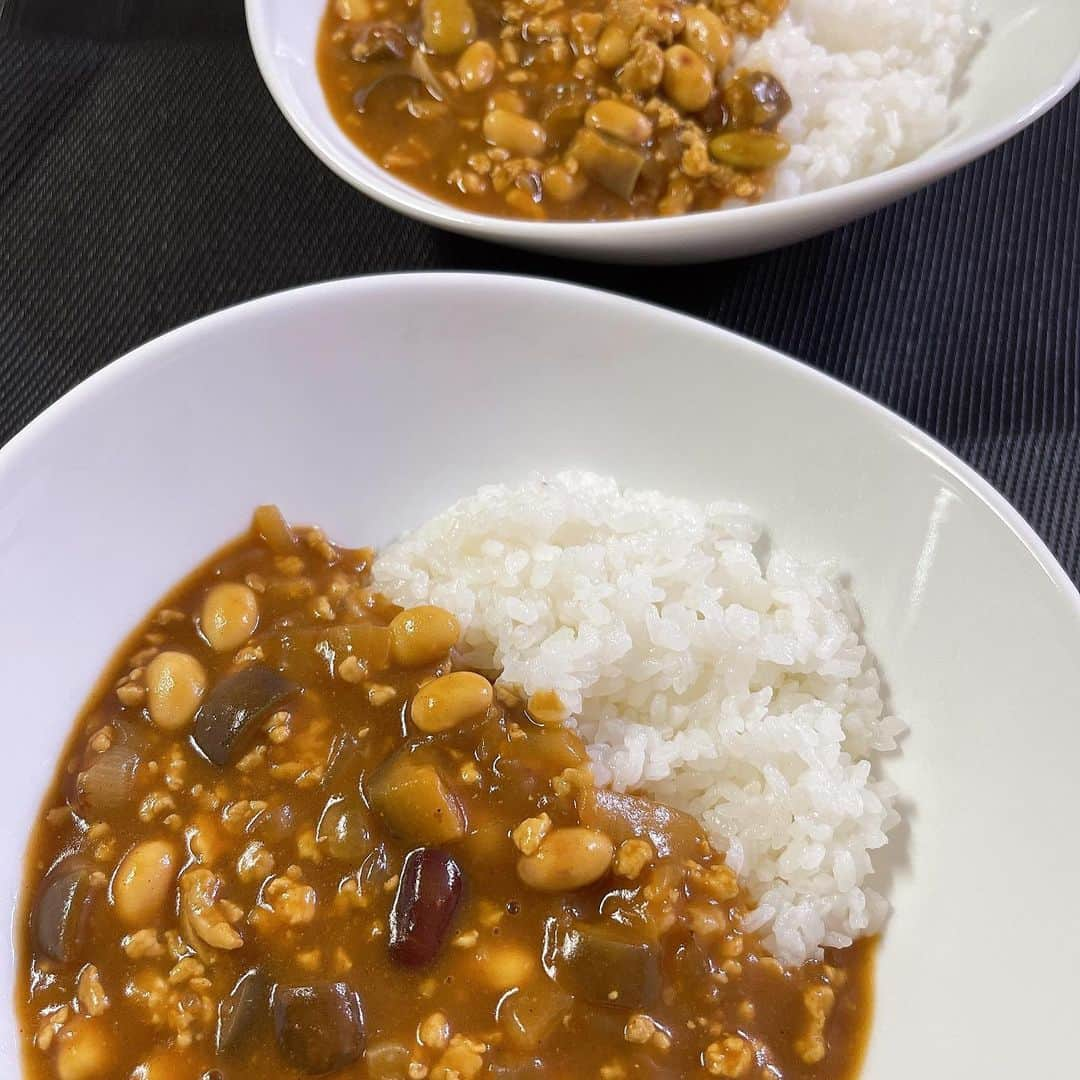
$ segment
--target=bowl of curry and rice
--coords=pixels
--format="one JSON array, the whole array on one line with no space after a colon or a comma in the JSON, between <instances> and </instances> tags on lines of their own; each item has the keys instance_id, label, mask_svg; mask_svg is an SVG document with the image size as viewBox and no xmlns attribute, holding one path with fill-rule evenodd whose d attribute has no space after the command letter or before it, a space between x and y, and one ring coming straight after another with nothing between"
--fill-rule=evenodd
<instances>
[{"instance_id":1,"label":"bowl of curry and rice","mask_svg":"<svg viewBox=\"0 0 1080 1080\"><path fill-rule=\"evenodd\" d=\"M776 247L840 224L926 184L1016 133L1074 85L1080 72L1080 17L1068 3L1041 0L1019 21L1006 0L926 0L901 6L886 0L714 0L709 4L575 0L559 4L501 0L329 0L301 4L248 0L248 22L257 59L271 91L297 132L329 166L369 195L422 220L476 236L587 257L633 261L690 261ZM1016 66L1016 55L1038 55L1039 64Z\"/></svg>"},{"instance_id":2,"label":"bowl of curry and rice","mask_svg":"<svg viewBox=\"0 0 1080 1080\"><path fill-rule=\"evenodd\" d=\"M147 345L86 382L0 451L0 496L10 511L0 570L0 654L9 719L0 876L12 947L1 955L0 1064L28 1080L258 1080L265 1076L382 1080L538 1077L904 1080L915 1071L973 1069L990 1080L1049 1070L1068 1051L1069 979L1080 945L1073 909L1041 898L1073 895L1080 882L1054 827L1070 811L1080 597L1032 531L983 481L917 430L810 369L732 334L631 301L535 280L423 274L342 282L282 294L213 316ZM1048 947L1008 948L1008 974L1025 993L1002 994L1000 936L1019 917L1036 917ZM1041 1027L1038 1040L983 1038L988 1021Z\"/></svg>"}]
</instances>

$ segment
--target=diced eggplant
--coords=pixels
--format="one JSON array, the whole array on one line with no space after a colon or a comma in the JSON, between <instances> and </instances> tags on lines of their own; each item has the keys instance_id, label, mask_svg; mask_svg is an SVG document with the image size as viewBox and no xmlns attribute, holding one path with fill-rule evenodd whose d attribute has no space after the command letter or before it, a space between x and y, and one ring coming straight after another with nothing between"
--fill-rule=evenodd
<instances>
[{"instance_id":1,"label":"diced eggplant","mask_svg":"<svg viewBox=\"0 0 1080 1080\"><path fill-rule=\"evenodd\" d=\"M570 155L576 159L587 176L601 186L626 200L630 199L646 160L646 155L641 151L604 137L590 128L581 128L569 150Z\"/></svg>"},{"instance_id":2,"label":"diced eggplant","mask_svg":"<svg viewBox=\"0 0 1080 1080\"><path fill-rule=\"evenodd\" d=\"M706 842L700 825L691 815L645 798L592 787L579 796L579 814L582 825L607 833L617 845L630 838L643 838L648 840L660 858L694 858L699 857Z\"/></svg>"},{"instance_id":3,"label":"diced eggplant","mask_svg":"<svg viewBox=\"0 0 1080 1080\"><path fill-rule=\"evenodd\" d=\"M215 765L224 766L231 763L243 753L256 734L259 722L290 697L299 692L300 687L273 669L260 665L241 669L223 678L213 687L196 715L193 739L203 754Z\"/></svg>"},{"instance_id":4,"label":"diced eggplant","mask_svg":"<svg viewBox=\"0 0 1080 1080\"><path fill-rule=\"evenodd\" d=\"M438 954L452 921L463 892L462 872L455 860L445 852L430 848L417 848L405 857L389 919L389 950L392 960L405 967L422 967L432 962Z\"/></svg>"},{"instance_id":5,"label":"diced eggplant","mask_svg":"<svg viewBox=\"0 0 1080 1080\"><path fill-rule=\"evenodd\" d=\"M259 969L252 969L243 975L224 999L219 1003L215 1040L217 1053L227 1053L235 1049L251 1032L260 1016L266 1014L268 989L265 978Z\"/></svg>"},{"instance_id":6,"label":"diced eggplant","mask_svg":"<svg viewBox=\"0 0 1080 1080\"><path fill-rule=\"evenodd\" d=\"M373 845L370 814L357 791L349 795L332 797L328 802L319 820L316 831L316 840L332 858L358 865L369 853Z\"/></svg>"},{"instance_id":7,"label":"diced eggplant","mask_svg":"<svg viewBox=\"0 0 1080 1080\"><path fill-rule=\"evenodd\" d=\"M465 814L460 802L446 784L440 771L432 764L413 761L410 755L398 753L387 762L371 778L366 792L370 806L383 817L393 832L408 842L428 846L444 844L459 840L466 834Z\"/></svg>"},{"instance_id":8,"label":"diced eggplant","mask_svg":"<svg viewBox=\"0 0 1080 1080\"><path fill-rule=\"evenodd\" d=\"M344 982L290 986L276 986L273 991L271 1013L278 1047L289 1062L308 1075L320 1075L344 1068L359 1059L364 1050L366 1031L363 1006L359 995Z\"/></svg>"},{"instance_id":9,"label":"diced eggplant","mask_svg":"<svg viewBox=\"0 0 1080 1080\"><path fill-rule=\"evenodd\" d=\"M90 863L76 857L64 860L52 868L46 877L32 913L31 921L35 941L40 952L55 961L66 964L76 959L84 942L90 912L97 892L92 881L93 869Z\"/></svg>"},{"instance_id":10,"label":"diced eggplant","mask_svg":"<svg viewBox=\"0 0 1080 1080\"><path fill-rule=\"evenodd\" d=\"M538 983L515 990L501 998L498 1009L498 1020L511 1046L522 1051L535 1051L556 1027L561 1019L573 1004L573 999L552 980L545 979Z\"/></svg>"},{"instance_id":11,"label":"diced eggplant","mask_svg":"<svg viewBox=\"0 0 1080 1080\"><path fill-rule=\"evenodd\" d=\"M635 937L617 924L562 923L552 917L545 928L544 959L545 970L564 990L575 998L592 1004L627 1009L647 1009L657 1000L661 986L660 952L656 943Z\"/></svg>"}]
</instances>

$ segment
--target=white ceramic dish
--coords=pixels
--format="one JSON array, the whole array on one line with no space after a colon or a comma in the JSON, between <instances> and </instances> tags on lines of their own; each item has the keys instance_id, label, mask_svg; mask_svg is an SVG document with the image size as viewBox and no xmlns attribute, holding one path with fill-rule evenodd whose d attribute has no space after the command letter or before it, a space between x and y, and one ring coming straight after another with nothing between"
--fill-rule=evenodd
<instances>
[{"instance_id":1,"label":"white ceramic dish","mask_svg":"<svg viewBox=\"0 0 1080 1080\"><path fill-rule=\"evenodd\" d=\"M421 221L474 237L570 256L615 262L670 263L733 257L783 246L845 224L933 182L1011 138L1057 102L1080 80L1080 5L1073 0L982 0L979 7L990 27L989 39L970 69L967 89L956 102L949 136L919 159L890 171L832 189L779 202L680 217L609 223L536 223L470 213L428 196L383 170L361 152L337 126L325 102L314 65L316 32L325 7L324 0L246 0L248 28L258 65L275 100L294 129L313 152L338 175L374 199Z\"/></svg>"},{"instance_id":2,"label":"white ceramic dish","mask_svg":"<svg viewBox=\"0 0 1080 1080\"><path fill-rule=\"evenodd\" d=\"M294 519L320 522L345 543L380 543L480 484L574 464L616 474L631 484L743 499L770 524L773 540L810 557L835 555L850 572L896 706L912 729L890 772L908 795L910 834L897 838L888 870L895 910L880 954L877 1015L865 1077L875 1080L968 1076L989 1080L1058 1075L1071 1057L1076 1008L1071 976L1080 964L1080 872L1071 837L1080 736L1080 597L1043 545L1012 509L970 470L911 426L845 387L768 349L684 317L611 296L536 280L449 275L371 278L311 287L247 304L184 327L127 355L66 396L0 452L0 656L6 732L0 802L0 916L11 926L27 833L74 716L120 640L163 591L244 525L255 502L277 500ZM0 1011L0 1076L15 1074L16 1032L10 1008ZM3 1000L12 1000L13 954L1 951Z\"/></svg>"}]
</instances>

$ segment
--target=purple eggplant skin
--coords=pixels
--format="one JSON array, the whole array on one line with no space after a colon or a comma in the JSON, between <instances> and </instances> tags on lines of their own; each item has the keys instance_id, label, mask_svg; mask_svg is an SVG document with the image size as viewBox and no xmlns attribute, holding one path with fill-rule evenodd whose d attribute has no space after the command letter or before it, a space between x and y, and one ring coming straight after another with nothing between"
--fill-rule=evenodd
<instances>
[{"instance_id":1,"label":"purple eggplant skin","mask_svg":"<svg viewBox=\"0 0 1080 1080\"><path fill-rule=\"evenodd\" d=\"M294 1066L308 1075L322 1075L346 1068L362 1056L366 1043L366 1026L363 1005L358 993L344 982L290 986L275 985L272 994L271 1013L276 1041L283 1056Z\"/></svg>"}]
</instances>

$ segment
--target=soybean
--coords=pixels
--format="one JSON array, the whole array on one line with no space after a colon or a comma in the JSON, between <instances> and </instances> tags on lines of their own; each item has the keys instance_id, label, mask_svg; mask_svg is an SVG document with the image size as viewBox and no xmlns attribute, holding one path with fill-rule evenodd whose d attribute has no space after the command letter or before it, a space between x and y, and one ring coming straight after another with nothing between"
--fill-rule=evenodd
<instances>
[{"instance_id":1,"label":"soybean","mask_svg":"<svg viewBox=\"0 0 1080 1080\"><path fill-rule=\"evenodd\" d=\"M152 659L146 670L147 704L152 722L165 731L177 731L187 727L191 722L205 694L208 683L207 674L201 663L189 654L176 651L164 651Z\"/></svg>"},{"instance_id":2,"label":"soybean","mask_svg":"<svg viewBox=\"0 0 1080 1080\"><path fill-rule=\"evenodd\" d=\"M713 75L705 61L696 52L684 45L676 44L665 50L663 81L664 91L674 104L688 112L697 112L708 104L714 90Z\"/></svg>"},{"instance_id":3,"label":"soybean","mask_svg":"<svg viewBox=\"0 0 1080 1080\"><path fill-rule=\"evenodd\" d=\"M245 643L258 625L259 611L257 596L248 586L238 583L222 583L211 588L203 603L200 624L203 635L215 651L228 652L236 649Z\"/></svg>"},{"instance_id":4,"label":"soybean","mask_svg":"<svg viewBox=\"0 0 1080 1080\"><path fill-rule=\"evenodd\" d=\"M460 635L460 626L457 620L450 612L433 605L422 605L400 612L390 623L390 644L392 659L400 666L410 668L421 667L435 663L446 656L456 643Z\"/></svg>"},{"instance_id":5,"label":"soybean","mask_svg":"<svg viewBox=\"0 0 1080 1080\"><path fill-rule=\"evenodd\" d=\"M413 699L410 710L410 714L413 724L424 733L434 733L449 730L469 721L481 718L493 702L493 690L490 682L478 673L463 671L448 674L433 680L420 688Z\"/></svg>"},{"instance_id":6,"label":"soybean","mask_svg":"<svg viewBox=\"0 0 1080 1080\"><path fill-rule=\"evenodd\" d=\"M486 141L520 156L533 157L543 152L547 143L546 133L542 125L524 116L499 108L487 112L483 121L483 134Z\"/></svg>"},{"instance_id":7,"label":"soybean","mask_svg":"<svg viewBox=\"0 0 1080 1080\"><path fill-rule=\"evenodd\" d=\"M178 868L178 861L175 847L166 841L152 840L139 843L124 858L117 869L112 888L113 905L120 921L131 928L143 928L153 925L161 914L172 891Z\"/></svg>"},{"instance_id":8,"label":"soybean","mask_svg":"<svg viewBox=\"0 0 1080 1080\"><path fill-rule=\"evenodd\" d=\"M609 871L614 854L614 843L604 832L582 827L568 827L554 830L547 836L533 855L523 856L517 862L517 874L526 885L543 892L561 892L582 888L599 880Z\"/></svg>"},{"instance_id":9,"label":"soybean","mask_svg":"<svg viewBox=\"0 0 1080 1080\"><path fill-rule=\"evenodd\" d=\"M489 42L481 40L471 43L459 57L455 67L462 89L467 92L474 92L488 86L493 80L496 72L497 60L495 49Z\"/></svg>"},{"instance_id":10,"label":"soybean","mask_svg":"<svg viewBox=\"0 0 1080 1080\"><path fill-rule=\"evenodd\" d=\"M468 0L422 0L421 9L423 43L433 52L440 55L454 55L461 52L475 37L477 24L474 10Z\"/></svg>"}]
</instances>

